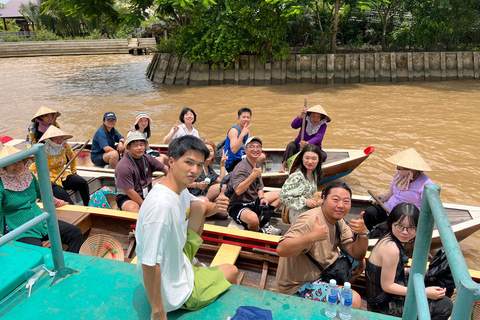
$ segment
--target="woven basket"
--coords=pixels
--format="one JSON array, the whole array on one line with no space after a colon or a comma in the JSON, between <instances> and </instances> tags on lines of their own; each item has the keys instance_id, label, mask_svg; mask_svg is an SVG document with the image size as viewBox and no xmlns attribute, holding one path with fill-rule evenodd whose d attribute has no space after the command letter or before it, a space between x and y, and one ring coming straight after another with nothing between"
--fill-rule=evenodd
<instances>
[{"instance_id":1,"label":"woven basket","mask_svg":"<svg viewBox=\"0 0 480 320\"><path fill-rule=\"evenodd\" d=\"M469 319L478 320L480 320L480 303L477 303L477 301L474 305L472 312L472 313ZM455 302L457 293L457 290L455 289L454 293L451 298L452 302Z\"/></svg>"},{"instance_id":2,"label":"woven basket","mask_svg":"<svg viewBox=\"0 0 480 320\"><path fill-rule=\"evenodd\" d=\"M92 256L102 257L103 258L124 261L124 252L121 243L114 238L110 236L102 234L98 234L90 237L84 242L80 249L79 253L82 254ZM112 251L117 252L112 254Z\"/></svg>"}]
</instances>

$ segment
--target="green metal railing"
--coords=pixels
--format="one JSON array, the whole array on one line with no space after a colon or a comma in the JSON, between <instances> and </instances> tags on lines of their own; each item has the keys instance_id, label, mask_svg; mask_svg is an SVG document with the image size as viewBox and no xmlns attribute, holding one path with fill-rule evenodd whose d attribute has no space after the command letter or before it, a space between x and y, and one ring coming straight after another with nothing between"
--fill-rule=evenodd
<instances>
[{"instance_id":1,"label":"green metal railing","mask_svg":"<svg viewBox=\"0 0 480 320\"><path fill-rule=\"evenodd\" d=\"M53 261L56 273L55 277L52 284L64 278L67 274L72 273L70 269L65 267L63 252L56 212L53 196L49 173L48 163L45 151L45 146L42 144L36 144L28 149L7 157L0 159L0 168L27 158L33 155L35 159L38 175L39 184L43 205L44 203L44 213L29 221L0 238L0 247L6 244L10 241L16 238L39 223L46 221L51 248Z\"/></svg>"},{"instance_id":2,"label":"green metal railing","mask_svg":"<svg viewBox=\"0 0 480 320\"><path fill-rule=\"evenodd\" d=\"M421 320L427 320L431 319L430 317L425 288L424 280L428 254L429 254L434 224L436 222L437 227L454 279L457 291L455 302L451 317L452 320L470 319L475 301L480 300L480 284L475 283L471 278L462 253L439 196L441 188L433 184L427 184L424 189L418 227L421 232L417 232L412 260L411 275L411 280L408 285L407 294L404 311L402 319L407 320L419 318Z\"/></svg>"}]
</instances>

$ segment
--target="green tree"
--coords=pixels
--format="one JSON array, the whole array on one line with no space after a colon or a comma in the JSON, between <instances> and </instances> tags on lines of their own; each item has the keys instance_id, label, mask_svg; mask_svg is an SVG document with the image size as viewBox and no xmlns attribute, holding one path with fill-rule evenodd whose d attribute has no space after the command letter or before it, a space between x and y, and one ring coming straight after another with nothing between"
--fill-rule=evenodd
<instances>
[{"instance_id":1,"label":"green tree","mask_svg":"<svg viewBox=\"0 0 480 320\"><path fill-rule=\"evenodd\" d=\"M373 11L377 13L381 22L382 30L382 51L387 51L387 29L390 19L397 13L397 10L401 5L403 1L401 0L368 0L360 2L363 9L368 9Z\"/></svg>"},{"instance_id":2,"label":"green tree","mask_svg":"<svg viewBox=\"0 0 480 320\"><path fill-rule=\"evenodd\" d=\"M407 10L411 12L413 19L411 29L415 43L415 47L430 50L452 50L465 49L467 44L471 42L477 37L479 28L480 2L476 0L405 0Z\"/></svg>"},{"instance_id":3,"label":"green tree","mask_svg":"<svg viewBox=\"0 0 480 320\"><path fill-rule=\"evenodd\" d=\"M211 63L224 62L230 63L234 61L237 54L259 54L264 61L272 57L281 58L288 55L289 51L286 39L287 24L286 19L281 17L281 11L277 4L269 3L263 0L237 0L232 2L226 1L220 2L216 5L204 10L199 10L190 14L191 22L179 29L176 46L176 53L186 56L192 62L207 62Z\"/></svg>"}]
</instances>

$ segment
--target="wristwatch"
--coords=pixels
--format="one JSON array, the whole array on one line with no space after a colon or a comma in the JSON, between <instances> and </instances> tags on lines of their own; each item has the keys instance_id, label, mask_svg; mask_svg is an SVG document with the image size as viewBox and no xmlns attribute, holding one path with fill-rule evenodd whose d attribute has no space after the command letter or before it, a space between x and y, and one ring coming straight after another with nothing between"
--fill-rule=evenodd
<instances>
[{"instance_id":1,"label":"wristwatch","mask_svg":"<svg viewBox=\"0 0 480 320\"><path fill-rule=\"evenodd\" d=\"M370 232L368 229L364 234L360 235L358 235L358 237L363 238L369 238Z\"/></svg>"}]
</instances>

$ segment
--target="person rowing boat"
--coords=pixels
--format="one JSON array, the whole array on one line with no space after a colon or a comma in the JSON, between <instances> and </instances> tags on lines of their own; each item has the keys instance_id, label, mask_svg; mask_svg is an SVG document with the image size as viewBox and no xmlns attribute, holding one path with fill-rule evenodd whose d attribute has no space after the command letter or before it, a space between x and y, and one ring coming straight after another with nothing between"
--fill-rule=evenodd
<instances>
[{"instance_id":1,"label":"person rowing boat","mask_svg":"<svg viewBox=\"0 0 480 320\"><path fill-rule=\"evenodd\" d=\"M298 129L302 127L302 119L306 117L306 129L300 131L296 139L287 145L283 158L282 166L279 172L284 173L287 166L287 160L300 151L301 148L308 144L315 144L320 149L322 154L321 163L325 162L327 158L327 153L322 150L322 141L327 128L327 123L331 121L331 119L321 105L316 105L308 109L306 107L302 107L300 114L292 121L291 126L294 129Z\"/></svg>"}]
</instances>

